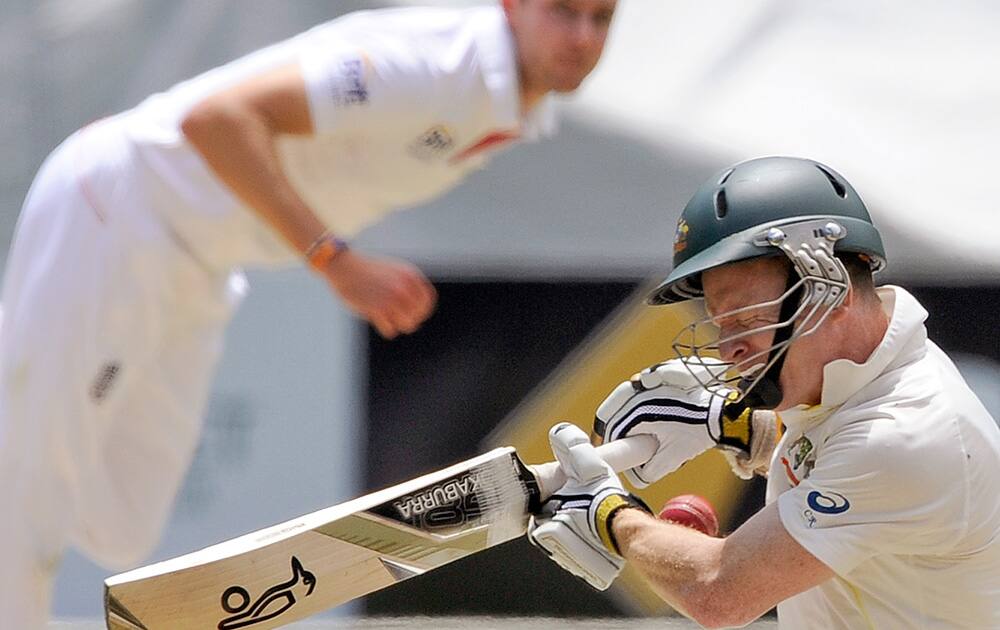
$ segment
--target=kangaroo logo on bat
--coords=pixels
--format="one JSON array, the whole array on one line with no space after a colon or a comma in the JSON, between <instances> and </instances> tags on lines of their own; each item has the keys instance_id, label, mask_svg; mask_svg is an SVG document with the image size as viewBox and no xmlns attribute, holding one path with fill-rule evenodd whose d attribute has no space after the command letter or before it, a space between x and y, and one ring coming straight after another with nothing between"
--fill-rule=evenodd
<instances>
[{"instance_id":1,"label":"kangaroo logo on bat","mask_svg":"<svg viewBox=\"0 0 1000 630\"><path fill-rule=\"evenodd\" d=\"M292 555L291 560L292 577L288 580L267 589L252 604L249 591L244 587L236 585L229 587L221 596L221 607L232 615L219 622L217 630L235 630L255 625L275 618L283 614L297 603L296 591L305 593L300 597L306 597L312 594L317 582L315 575L304 568L299 559ZM295 586L302 586L298 590Z\"/></svg>"}]
</instances>

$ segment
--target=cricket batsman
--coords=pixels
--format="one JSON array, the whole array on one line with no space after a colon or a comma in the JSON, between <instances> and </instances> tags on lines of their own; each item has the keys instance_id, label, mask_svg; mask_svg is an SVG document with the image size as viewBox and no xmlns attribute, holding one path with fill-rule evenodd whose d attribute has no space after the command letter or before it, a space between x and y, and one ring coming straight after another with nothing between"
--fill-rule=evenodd
<instances>
[{"instance_id":1,"label":"cricket batsman","mask_svg":"<svg viewBox=\"0 0 1000 630\"><path fill-rule=\"evenodd\" d=\"M609 586L627 559L669 604L708 628L744 626L776 606L780 628L807 630L1000 628L1000 429L948 358L926 335L924 307L902 287L874 285L873 275L887 263L882 241L858 192L835 170L807 158L769 157L744 162L718 172L702 185L683 211L673 242L673 270L648 299L654 306L701 299L708 317L678 334L673 346L678 356L641 372L614 390L596 412L595 432L606 441L642 434L654 435L660 448L648 463L623 473L639 489L657 481L707 449L719 448L739 475L767 474L766 506L730 535L720 539L657 519L628 494L579 429L552 432L553 450L573 476L533 521L529 536L557 563L601 589Z\"/></svg>"}]
</instances>

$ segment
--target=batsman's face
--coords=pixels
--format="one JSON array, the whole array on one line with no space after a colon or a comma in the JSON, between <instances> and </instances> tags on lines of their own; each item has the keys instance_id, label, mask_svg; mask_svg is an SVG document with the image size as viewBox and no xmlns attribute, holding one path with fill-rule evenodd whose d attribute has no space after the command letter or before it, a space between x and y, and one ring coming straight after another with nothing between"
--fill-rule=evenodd
<instances>
[{"instance_id":1,"label":"batsman's face","mask_svg":"<svg viewBox=\"0 0 1000 630\"><path fill-rule=\"evenodd\" d=\"M521 74L533 87L547 91L567 92L577 89L598 62L603 51L609 28L616 8L617 0L504 0L504 6L516 41Z\"/></svg>"},{"instance_id":2,"label":"batsman's face","mask_svg":"<svg viewBox=\"0 0 1000 630\"><path fill-rule=\"evenodd\" d=\"M774 326L781 322L781 303L779 299L786 290L788 278L788 263L778 258L764 258L734 263L709 270L701 274L706 309L719 331L718 351L722 360L735 365L745 375L754 373L756 367L762 366L767 360L775 338ZM825 353L822 349L823 335L810 335L795 339L789 347L779 379L784 397L778 409L786 409L799 404L814 404L819 402Z\"/></svg>"}]
</instances>

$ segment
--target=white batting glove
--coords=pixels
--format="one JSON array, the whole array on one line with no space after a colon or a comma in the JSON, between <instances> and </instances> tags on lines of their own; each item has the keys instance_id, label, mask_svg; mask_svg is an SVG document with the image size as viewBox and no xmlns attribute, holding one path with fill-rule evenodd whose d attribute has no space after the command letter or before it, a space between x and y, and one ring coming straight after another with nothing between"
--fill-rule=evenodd
<instances>
[{"instance_id":1,"label":"white batting glove","mask_svg":"<svg viewBox=\"0 0 1000 630\"><path fill-rule=\"evenodd\" d=\"M620 573L625 561L619 554L610 529L611 520L617 511L626 507L638 507L650 511L647 507L625 491L613 470L599 456L584 432L573 424L561 423L551 428L549 437L553 452L567 476L567 483L542 506L541 513L531 517L528 530L528 539L564 569L599 590L606 590Z\"/></svg>"},{"instance_id":2,"label":"white batting glove","mask_svg":"<svg viewBox=\"0 0 1000 630\"><path fill-rule=\"evenodd\" d=\"M622 383L602 402L596 413L594 431L607 442L633 435L646 434L656 437L659 446L652 458L643 465L628 470L623 473L630 483L637 488L644 488L676 470L682 465L710 448L720 447L737 476L751 478L755 470L766 464L773 449L777 432L774 412L745 409L736 419L727 418L723 412L724 399L708 392L690 370L704 372L703 381L709 377L708 370L724 364L705 359L708 368L695 364L687 366L678 358L649 367Z\"/></svg>"}]
</instances>

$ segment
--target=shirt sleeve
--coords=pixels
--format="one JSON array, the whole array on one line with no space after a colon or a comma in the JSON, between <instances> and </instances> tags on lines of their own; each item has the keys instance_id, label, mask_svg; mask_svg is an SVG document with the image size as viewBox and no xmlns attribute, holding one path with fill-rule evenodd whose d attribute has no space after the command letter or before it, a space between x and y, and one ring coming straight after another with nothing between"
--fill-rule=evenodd
<instances>
[{"instance_id":1,"label":"shirt sleeve","mask_svg":"<svg viewBox=\"0 0 1000 630\"><path fill-rule=\"evenodd\" d=\"M896 430L896 418L854 424L829 437L820 451L811 474L798 485L778 497L778 509L783 524L791 536L812 554L841 576L845 576L861 563L879 554L914 555L940 553L952 548L965 526L965 477L959 449L933 442L930 437Z\"/></svg>"},{"instance_id":2,"label":"shirt sleeve","mask_svg":"<svg viewBox=\"0 0 1000 630\"><path fill-rule=\"evenodd\" d=\"M413 51L395 50L388 46L371 46L366 48L348 45L328 45L321 41L305 48L299 56L315 131L319 134L328 134L346 130L363 130L404 125L432 109L439 73L434 70L434 64Z\"/></svg>"}]
</instances>

